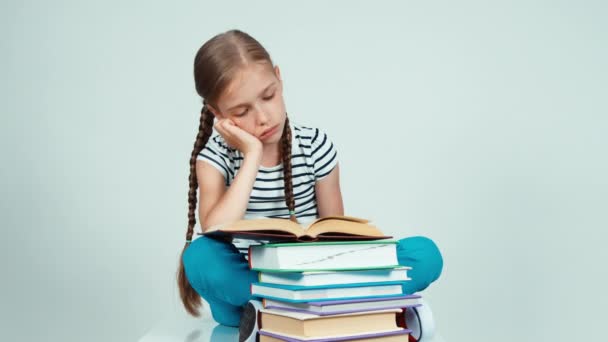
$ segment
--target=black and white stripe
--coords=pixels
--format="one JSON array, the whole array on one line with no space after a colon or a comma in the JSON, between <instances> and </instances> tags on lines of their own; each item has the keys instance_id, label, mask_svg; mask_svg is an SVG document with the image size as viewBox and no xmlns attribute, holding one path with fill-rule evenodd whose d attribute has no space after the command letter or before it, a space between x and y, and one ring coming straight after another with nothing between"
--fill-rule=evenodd
<instances>
[{"instance_id":1,"label":"black and white stripe","mask_svg":"<svg viewBox=\"0 0 608 342\"><path fill-rule=\"evenodd\" d=\"M290 122L292 133L292 180L296 213L299 222L303 223L315 219L318 215L315 193L315 181L325 178L333 169L337 163L337 152L334 145L325 132L319 129L302 126ZM289 212L285 201L284 188L283 166L281 164L271 167L260 166L249 200L248 206L244 218L272 217L283 218L289 218ZM243 161L243 156L241 152L228 146L220 135L214 131L214 133L196 159L206 161L216 168L224 177L227 187L231 184L238 173ZM235 239L234 244L246 256L248 246L255 243L251 240Z\"/></svg>"}]
</instances>

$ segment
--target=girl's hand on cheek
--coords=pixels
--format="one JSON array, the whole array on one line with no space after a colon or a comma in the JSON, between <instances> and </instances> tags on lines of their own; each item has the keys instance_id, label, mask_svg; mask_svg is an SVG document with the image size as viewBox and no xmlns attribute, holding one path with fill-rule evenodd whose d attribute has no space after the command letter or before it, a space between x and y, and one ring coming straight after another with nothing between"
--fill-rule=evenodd
<instances>
[{"instance_id":1,"label":"girl's hand on cheek","mask_svg":"<svg viewBox=\"0 0 608 342\"><path fill-rule=\"evenodd\" d=\"M214 127L218 132L230 146L239 150L245 155L258 152L261 157L262 149L262 143L258 138L239 127L230 119L219 119L214 126Z\"/></svg>"}]
</instances>

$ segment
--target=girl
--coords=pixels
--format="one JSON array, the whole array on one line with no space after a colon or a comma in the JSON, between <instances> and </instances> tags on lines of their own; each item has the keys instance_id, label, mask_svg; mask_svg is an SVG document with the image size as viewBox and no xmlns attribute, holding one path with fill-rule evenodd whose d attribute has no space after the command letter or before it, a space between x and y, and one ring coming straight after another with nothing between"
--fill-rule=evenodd
<instances>
[{"instance_id":1,"label":"girl","mask_svg":"<svg viewBox=\"0 0 608 342\"><path fill-rule=\"evenodd\" d=\"M257 280L258 272L249 269L245 255L239 252L247 249L247 241L223 241L194 234L197 190L200 194L198 213L201 231L212 225L236 220L263 216L284 218L303 223L319 217L344 214L339 178L339 170L336 150L330 138L321 130L292 123L288 119L283 98L283 84L279 68L274 65L268 53L254 38L239 30L231 30L211 38L199 49L194 61L194 76L197 93L203 98L199 129L190 159L188 226L185 245L180 258L178 281L180 295L186 310L194 316L198 316L202 296L208 302L214 320L223 325L238 326L245 305L251 298L249 285ZM400 240L398 246L399 264L414 267L410 273L412 280L403 286L405 294L421 291L440 276L443 259L434 243L425 237L413 237ZM213 135L213 127L218 134Z\"/></svg>"}]
</instances>

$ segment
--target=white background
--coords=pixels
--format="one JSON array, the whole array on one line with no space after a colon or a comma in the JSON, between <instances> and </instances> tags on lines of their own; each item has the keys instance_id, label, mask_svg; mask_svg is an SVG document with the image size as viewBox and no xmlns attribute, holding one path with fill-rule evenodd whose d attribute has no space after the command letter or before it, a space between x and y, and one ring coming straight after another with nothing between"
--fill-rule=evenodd
<instances>
[{"instance_id":1,"label":"white background","mask_svg":"<svg viewBox=\"0 0 608 342\"><path fill-rule=\"evenodd\" d=\"M278 1L236 2L66 1L5 1L0 5L1 169L1 267L0 336L1 341L135 341L169 311L178 307L174 277L187 223L188 162L197 130L201 102L194 90L193 61L197 49L213 35L235 27L249 33L265 46L283 73L287 113L298 123L324 128L338 149L346 214L372 219L382 229L397 236L424 235L436 241L446 260L441 278L424 292L432 305L440 332L449 341L566 341L596 338L605 324L608 190L607 5L602 1L312 1L293 3Z\"/></svg>"}]
</instances>

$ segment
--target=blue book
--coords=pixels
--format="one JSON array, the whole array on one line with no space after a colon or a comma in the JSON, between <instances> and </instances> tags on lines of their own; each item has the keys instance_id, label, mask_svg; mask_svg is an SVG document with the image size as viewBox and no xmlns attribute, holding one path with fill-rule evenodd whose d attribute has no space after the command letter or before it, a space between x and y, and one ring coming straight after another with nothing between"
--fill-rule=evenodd
<instances>
[{"instance_id":1,"label":"blue book","mask_svg":"<svg viewBox=\"0 0 608 342\"><path fill-rule=\"evenodd\" d=\"M290 285L312 286L323 285L351 284L360 283L386 281L407 281L412 279L408 277L408 271L413 268L404 266L390 268L334 271L315 271L293 272L259 272L259 277L258 281L262 283L268 283Z\"/></svg>"},{"instance_id":2,"label":"blue book","mask_svg":"<svg viewBox=\"0 0 608 342\"><path fill-rule=\"evenodd\" d=\"M325 301L298 303L290 303L282 301L277 301L270 299L263 299L263 304L264 308L305 313L322 316L351 313L365 311L391 309L413 307L417 307L421 306L421 296L412 294L394 297L377 298L369 299L360 299Z\"/></svg>"},{"instance_id":3,"label":"blue book","mask_svg":"<svg viewBox=\"0 0 608 342\"><path fill-rule=\"evenodd\" d=\"M364 283L335 285L313 286L303 286L285 285L255 282L251 286L251 291L252 295L264 298L295 303L304 302L355 299L378 298L394 297L403 295L403 285L406 283L402 281L391 281L389 282L382 282Z\"/></svg>"}]
</instances>

